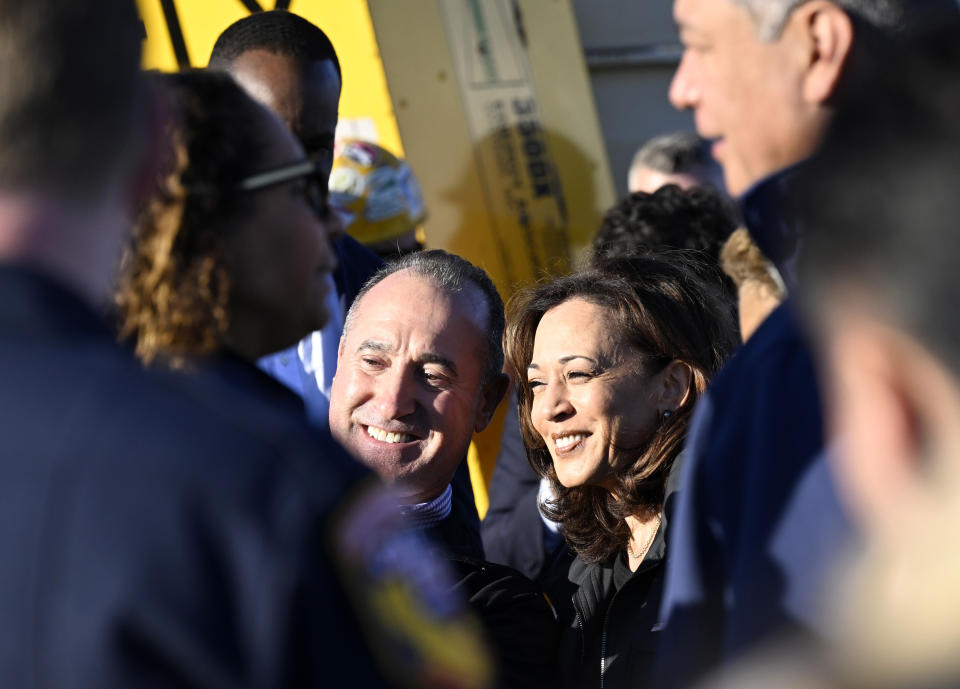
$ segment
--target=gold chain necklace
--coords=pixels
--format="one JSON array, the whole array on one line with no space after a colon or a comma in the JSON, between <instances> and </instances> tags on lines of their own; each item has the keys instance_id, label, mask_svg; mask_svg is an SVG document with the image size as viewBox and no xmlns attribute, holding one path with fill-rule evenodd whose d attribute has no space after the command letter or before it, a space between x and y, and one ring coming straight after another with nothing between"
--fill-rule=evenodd
<instances>
[{"instance_id":1,"label":"gold chain necklace","mask_svg":"<svg viewBox=\"0 0 960 689\"><path fill-rule=\"evenodd\" d=\"M626 548L628 554L635 559L642 560L649 550L652 545L652 543L661 524L661 515L657 516L656 526L653 530L649 538L640 553L636 553L631 549L629 539Z\"/></svg>"}]
</instances>

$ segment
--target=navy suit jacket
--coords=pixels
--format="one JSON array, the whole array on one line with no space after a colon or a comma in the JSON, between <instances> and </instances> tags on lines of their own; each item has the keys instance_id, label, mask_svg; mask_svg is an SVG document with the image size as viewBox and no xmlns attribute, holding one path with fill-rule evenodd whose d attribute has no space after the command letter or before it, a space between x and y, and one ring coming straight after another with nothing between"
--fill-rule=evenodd
<instances>
[{"instance_id":1,"label":"navy suit jacket","mask_svg":"<svg viewBox=\"0 0 960 689\"><path fill-rule=\"evenodd\" d=\"M849 533L826 462L819 391L813 358L789 300L774 311L714 380L695 412L687 442L687 464L678 497L676 514L669 541L666 587L661 616L663 625L657 687L689 686L698 676L779 634L818 634L820 586ZM761 184L744 199L744 216L757 244L768 249L789 283L799 235L775 210L789 184L788 173Z\"/></svg>"},{"instance_id":2,"label":"navy suit jacket","mask_svg":"<svg viewBox=\"0 0 960 689\"><path fill-rule=\"evenodd\" d=\"M97 315L60 285L21 269L0 266L0 574L0 686L81 688L383 686L329 554L327 530L334 512L365 473L330 442L307 437L290 415L237 390L225 395L223 384L198 372L187 387L172 375L145 372L131 355L117 346Z\"/></svg>"}]
</instances>

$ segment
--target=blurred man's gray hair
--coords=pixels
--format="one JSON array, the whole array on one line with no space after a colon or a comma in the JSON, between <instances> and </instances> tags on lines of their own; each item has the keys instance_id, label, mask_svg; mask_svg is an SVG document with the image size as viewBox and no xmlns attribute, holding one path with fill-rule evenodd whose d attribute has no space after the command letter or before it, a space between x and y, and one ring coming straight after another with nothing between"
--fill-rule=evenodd
<instances>
[{"instance_id":1,"label":"blurred man's gray hair","mask_svg":"<svg viewBox=\"0 0 960 689\"><path fill-rule=\"evenodd\" d=\"M810 0L730 0L746 8L756 22L760 36L766 40L774 40L780 35L792 11ZM897 26L904 19L906 0L832 0L832 2L853 16L860 18L868 24L881 28L891 28Z\"/></svg>"},{"instance_id":2,"label":"blurred man's gray hair","mask_svg":"<svg viewBox=\"0 0 960 689\"><path fill-rule=\"evenodd\" d=\"M709 152L707 143L694 132L675 132L657 136L647 141L635 154L631 163L631 169L638 167L645 167L667 174L687 173L692 169L711 166L715 164Z\"/></svg>"},{"instance_id":3,"label":"blurred man's gray hair","mask_svg":"<svg viewBox=\"0 0 960 689\"><path fill-rule=\"evenodd\" d=\"M129 175L123 164L136 160L144 138L145 89L140 72L142 26L133 0L1 0L0 5L0 133L0 187L38 189L81 198L93 197L107 181Z\"/></svg>"},{"instance_id":4,"label":"blurred man's gray hair","mask_svg":"<svg viewBox=\"0 0 960 689\"><path fill-rule=\"evenodd\" d=\"M677 184L684 188L707 185L719 189L723 188L721 169L713 158L709 149L709 143L695 133L680 131L656 136L642 145L634 155L627 174L629 192L642 191L651 193L664 184Z\"/></svg>"}]
</instances>

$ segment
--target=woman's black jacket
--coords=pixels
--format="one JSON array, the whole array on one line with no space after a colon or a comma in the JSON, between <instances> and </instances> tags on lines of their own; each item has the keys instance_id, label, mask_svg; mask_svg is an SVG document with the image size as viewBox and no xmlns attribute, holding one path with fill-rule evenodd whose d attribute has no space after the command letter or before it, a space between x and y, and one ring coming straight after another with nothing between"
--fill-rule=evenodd
<instances>
[{"instance_id":1,"label":"woman's black jacket","mask_svg":"<svg viewBox=\"0 0 960 689\"><path fill-rule=\"evenodd\" d=\"M628 571L624 562L617 566L614 559L624 557L621 552L600 563L588 564L578 559L571 564L568 575L569 582L577 587L571 598L572 608L562 631L559 659L563 686L580 689L599 687L606 689L649 687L658 643L657 626L664 579L665 524L661 524L648 553L639 567L617 591L615 583L618 575Z\"/></svg>"}]
</instances>

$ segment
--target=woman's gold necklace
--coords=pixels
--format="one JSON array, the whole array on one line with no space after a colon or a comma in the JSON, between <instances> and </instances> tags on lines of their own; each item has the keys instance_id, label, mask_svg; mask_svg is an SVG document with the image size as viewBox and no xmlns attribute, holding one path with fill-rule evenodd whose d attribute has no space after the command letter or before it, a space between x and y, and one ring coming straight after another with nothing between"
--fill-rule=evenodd
<instances>
[{"instance_id":1,"label":"woman's gold necklace","mask_svg":"<svg viewBox=\"0 0 960 689\"><path fill-rule=\"evenodd\" d=\"M634 553L630 546L630 541L628 541L626 549L628 554L635 559L642 560L646 555L652 545L652 543L661 524L661 515L657 515L656 527L652 531L650 536L640 553Z\"/></svg>"}]
</instances>

